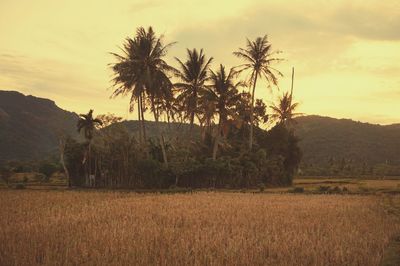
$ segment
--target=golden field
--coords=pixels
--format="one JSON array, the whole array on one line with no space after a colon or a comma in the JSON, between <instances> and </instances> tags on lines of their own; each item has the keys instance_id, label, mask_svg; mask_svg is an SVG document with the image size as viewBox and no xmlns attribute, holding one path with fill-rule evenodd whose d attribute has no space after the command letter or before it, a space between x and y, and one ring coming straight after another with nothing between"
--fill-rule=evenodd
<instances>
[{"instance_id":1,"label":"golden field","mask_svg":"<svg viewBox=\"0 0 400 266\"><path fill-rule=\"evenodd\" d=\"M165 195L91 191L67 191L1 190L0 195L0 265L167 265L380 265L384 252L392 238L400 233L400 224L397 216L388 206L400 201L399 196L323 195L227 193L222 192Z\"/></svg>"}]
</instances>

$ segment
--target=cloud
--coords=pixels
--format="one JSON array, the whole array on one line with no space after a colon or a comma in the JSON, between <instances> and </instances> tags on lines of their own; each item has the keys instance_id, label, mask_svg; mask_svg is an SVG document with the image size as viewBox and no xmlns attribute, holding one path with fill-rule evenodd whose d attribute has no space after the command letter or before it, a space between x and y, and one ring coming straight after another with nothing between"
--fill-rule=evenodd
<instances>
[{"instance_id":1,"label":"cloud","mask_svg":"<svg viewBox=\"0 0 400 266\"><path fill-rule=\"evenodd\" d=\"M377 4L372 6L354 5L347 5L337 9L333 16L329 17L326 22L327 29L341 33L351 35L359 38L375 40L400 40L400 8L395 4L390 8L386 8L382 10L383 8Z\"/></svg>"}]
</instances>

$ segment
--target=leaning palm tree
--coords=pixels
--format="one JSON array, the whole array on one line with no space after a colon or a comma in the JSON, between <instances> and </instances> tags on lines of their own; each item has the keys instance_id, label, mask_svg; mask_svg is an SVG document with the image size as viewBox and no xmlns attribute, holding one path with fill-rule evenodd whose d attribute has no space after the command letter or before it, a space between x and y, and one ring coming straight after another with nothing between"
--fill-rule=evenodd
<instances>
[{"instance_id":1,"label":"leaning palm tree","mask_svg":"<svg viewBox=\"0 0 400 266\"><path fill-rule=\"evenodd\" d=\"M293 122L293 119L298 116L303 115L300 113L296 113L295 111L298 106L298 103L293 103L292 100L292 95L287 92L285 92L279 99L277 104L274 104L271 106L272 112L271 116L270 116L273 121L277 121L277 123L283 124L286 126Z\"/></svg>"},{"instance_id":2,"label":"leaning palm tree","mask_svg":"<svg viewBox=\"0 0 400 266\"><path fill-rule=\"evenodd\" d=\"M197 113L199 94L206 89L205 83L208 79L208 70L213 58L207 60L204 53L202 48L199 53L196 49L191 50L187 49L187 60L184 62L177 58L175 58L179 64L180 69L175 71L176 76L181 81L174 84L174 85L180 92L177 98L178 101L182 103L185 107L185 113L190 122L190 129L189 133L191 137L193 128L194 118Z\"/></svg>"},{"instance_id":3,"label":"leaning palm tree","mask_svg":"<svg viewBox=\"0 0 400 266\"><path fill-rule=\"evenodd\" d=\"M87 157L84 161L88 161L88 175L86 178L86 184L88 184L88 179L91 175L91 144L93 137L93 133L97 125L102 125L102 121L101 120L97 118L93 118L93 111L92 109L86 114L80 114L80 117L77 124L77 128L79 133L83 131L85 139L87 140Z\"/></svg>"},{"instance_id":4,"label":"leaning palm tree","mask_svg":"<svg viewBox=\"0 0 400 266\"><path fill-rule=\"evenodd\" d=\"M135 39L127 38L123 50L123 55L112 53L119 61L112 66L115 76L113 80L116 88L112 96L125 95L130 94L131 98L130 111L133 111L134 102L138 103L138 117L141 122L142 134L144 138L144 142L146 141L144 119L144 112L146 108L146 103L150 103L151 111L153 112L156 122L158 122L160 110L158 103L161 98L168 98L172 87L168 73L175 70L165 62L163 58L165 57L168 49L173 43L163 45L163 36L158 37L150 26L147 31L143 27L139 27L136 32ZM166 154L164 154L164 162L167 166L167 161Z\"/></svg>"},{"instance_id":5,"label":"leaning palm tree","mask_svg":"<svg viewBox=\"0 0 400 266\"><path fill-rule=\"evenodd\" d=\"M238 87L244 84L241 82L235 82L235 77L239 74L234 69L230 69L229 73L226 73L225 68L221 63L219 70L215 72L211 71L210 79L211 83L207 91L206 90L202 98L206 98L210 102L215 102L216 108L219 118L218 126L214 140L212 159L216 160L217 153L219 144L220 138L223 133L223 128L227 126L229 117L234 117L234 109L240 100L240 95L238 92Z\"/></svg>"},{"instance_id":6,"label":"leaning palm tree","mask_svg":"<svg viewBox=\"0 0 400 266\"><path fill-rule=\"evenodd\" d=\"M281 72L271 66L273 63L281 61L283 59L275 58L274 56L281 52L277 51L272 51L272 47L267 38L267 34L263 37L259 37L253 41L247 40L246 48L239 48L239 50L233 53L237 57L242 59L247 62L239 66L238 65L239 71L250 71L250 75L248 81L249 86L252 86L251 103L250 122L249 148L251 151L253 144L253 121L254 113L253 115L254 105L255 92L257 80L262 78L266 79L268 83L268 87L278 84L278 80L277 76L283 76Z\"/></svg>"}]
</instances>

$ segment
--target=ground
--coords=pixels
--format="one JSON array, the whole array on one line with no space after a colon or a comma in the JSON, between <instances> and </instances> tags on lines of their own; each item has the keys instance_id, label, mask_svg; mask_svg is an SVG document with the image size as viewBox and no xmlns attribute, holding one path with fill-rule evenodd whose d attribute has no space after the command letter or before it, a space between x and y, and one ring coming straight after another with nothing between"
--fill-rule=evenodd
<instances>
[{"instance_id":1,"label":"ground","mask_svg":"<svg viewBox=\"0 0 400 266\"><path fill-rule=\"evenodd\" d=\"M305 180L296 180L295 187L305 187L305 193L283 193L267 189L262 193L254 191L226 192L221 191L168 194L138 193L123 191L25 189L26 190L4 189L0 191L0 265L74 265L78 264L99 265L274 265L378 265L382 263L396 265L399 245L396 239L400 234L399 210L400 204L400 195L391 193L398 188L396 184L388 189L381 189L388 184L375 179L371 184L367 180L365 194L359 193L359 184L355 185L353 193L349 183L344 183L350 187L349 192L331 194L318 192L322 182L323 186L344 186L337 183L325 183L332 180Z\"/></svg>"}]
</instances>

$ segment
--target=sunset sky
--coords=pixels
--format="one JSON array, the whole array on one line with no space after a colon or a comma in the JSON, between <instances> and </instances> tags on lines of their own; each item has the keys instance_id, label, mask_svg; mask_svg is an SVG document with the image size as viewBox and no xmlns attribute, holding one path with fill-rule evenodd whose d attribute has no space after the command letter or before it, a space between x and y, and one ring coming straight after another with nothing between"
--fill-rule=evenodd
<instances>
[{"instance_id":1,"label":"sunset sky","mask_svg":"<svg viewBox=\"0 0 400 266\"><path fill-rule=\"evenodd\" d=\"M109 99L112 73L108 65L115 60L108 52L119 52L119 47L127 36L133 36L137 26L152 26L158 34L164 34L166 42L178 42L170 50L166 61L177 67L174 57L185 58L185 48L204 48L206 55L214 57L213 69L221 63L229 67L237 65L242 62L233 56L232 52L245 45L246 36L251 39L267 34L274 48L283 51L282 56L287 60L275 66L286 75L280 81L280 91L269 92L265 83L258 83L257 95L269 103L290 87L290 74L292 65L296 68L295 89L295 99L301 103L300 112L383 124L400 123L400 0L331 1L327 0L299 1L266 0L262 1L223 1L219 0L179 1L148 0L144 1L93 1L71 0L65 1L43 0L0 0L0 90L16 90L20 92L54 100L61 108L80 113L92 108L98 113L111 112L129 119L135 119L135 114L128 114L128 98Z\"/></svg>"}]
</instances>

